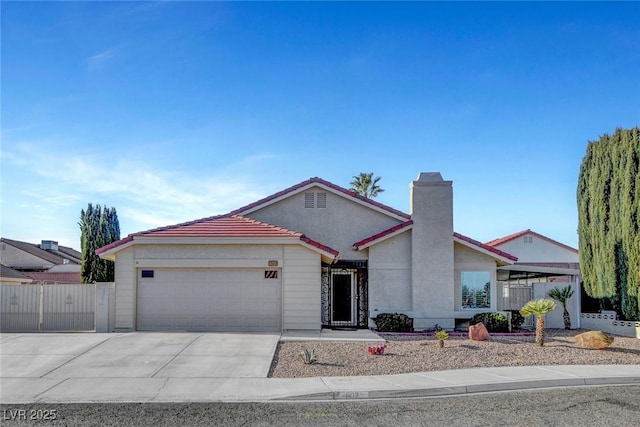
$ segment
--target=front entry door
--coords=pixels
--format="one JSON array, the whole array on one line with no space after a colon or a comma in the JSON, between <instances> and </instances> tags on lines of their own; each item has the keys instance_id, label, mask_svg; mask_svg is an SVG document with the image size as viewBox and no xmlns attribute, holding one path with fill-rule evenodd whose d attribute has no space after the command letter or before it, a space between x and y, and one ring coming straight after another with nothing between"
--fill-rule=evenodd
<instances>
[{"instance_id":1,"label":"front entry door","mask_svg":"<svg viewBox=\"0 0 640 427\"><path fill-rule=\"evenodd\" d=\"M331 323L334 325L340 325L349 326L354 324L354 306L355 306L353 273L349 272L332 272L332 316Z\"/></svg>"}]
</instances>

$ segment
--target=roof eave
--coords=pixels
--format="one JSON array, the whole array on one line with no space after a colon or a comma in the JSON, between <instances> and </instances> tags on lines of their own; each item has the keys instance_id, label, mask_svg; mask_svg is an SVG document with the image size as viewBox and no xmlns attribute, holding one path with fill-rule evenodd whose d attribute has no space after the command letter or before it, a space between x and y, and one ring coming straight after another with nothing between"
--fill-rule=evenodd
<instances>
[{"instance_id":1,"label":"roof eave","mask_svg":"<svg viewBox=\"0 0 640 427\"><path fill-rule=\"evenodd\" d=\"M458 237L454 235L454 241L464 246L477 251L493 258L503 265L511 265L515 263L518 259L513 259L506 256L501 255L497 253L486 249Z\"/></svg>"},{"instance_id":2,"label":"roof eave","mask_svg":"<svg viewBox=\"0 0 640 427\"><path fill-rule=\"evenodd\" d=\"M357 243L353 245L353 250L363 250L382 242L389 239L399 235L407 231L412 230L413 226L412 223L405 226L401 227L394 231L362 244L358 245Z\"/></svg>"}]
</instances>

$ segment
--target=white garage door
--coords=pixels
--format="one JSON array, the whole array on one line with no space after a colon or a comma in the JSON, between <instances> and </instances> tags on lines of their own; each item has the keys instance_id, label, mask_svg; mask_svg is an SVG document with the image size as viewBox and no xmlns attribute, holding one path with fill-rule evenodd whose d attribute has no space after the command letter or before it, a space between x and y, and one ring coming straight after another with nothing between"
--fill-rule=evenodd
<instances>
[{"instance_id":1,"label":"white garage door","mask_svg":"<svg viewBox=\"0 0 640 427\"><path fill-rule=\"evenodd\" d=\"M222 331L281 332L281 278L280 271L249 270L146 269L138 272L137 330L157 331Z\"/></svg>"}]
</instances>

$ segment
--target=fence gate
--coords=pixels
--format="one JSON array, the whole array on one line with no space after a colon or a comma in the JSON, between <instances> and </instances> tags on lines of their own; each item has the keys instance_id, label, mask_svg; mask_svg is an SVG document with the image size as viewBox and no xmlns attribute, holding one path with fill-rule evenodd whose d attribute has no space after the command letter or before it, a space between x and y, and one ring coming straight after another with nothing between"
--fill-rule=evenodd
<instances>
[{"instance_id":1,"label":"fence gate","mask_svg":"<svg viewBox=\"0 0 640 427\"><path fill-rule=\"evenodd\" d=\"M531 285L516 284L502 283L502 310L506 311L509 310L519 310L528 302L533 299L533 286ZM522 326L526 328L533 327L534 316L530 316L525 318Z\"/></svg>"},{"instance_id":2,"label":"fence gate","mask_svg":"<svg viewBox=\"0 0 640 427\"><path fill-rule=\"evenodd\" d=\"M95 330L95 285L47 285L38 284L34 285L0 285L0 331L5 332L71 331L88 331Z\"/></svg>"}]
</instances>

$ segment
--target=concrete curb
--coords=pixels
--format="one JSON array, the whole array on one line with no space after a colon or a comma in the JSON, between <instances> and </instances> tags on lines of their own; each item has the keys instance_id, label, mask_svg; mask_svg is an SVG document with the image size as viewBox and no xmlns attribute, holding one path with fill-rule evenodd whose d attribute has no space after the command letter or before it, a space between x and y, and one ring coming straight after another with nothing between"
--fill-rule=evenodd
<instances>
[{"instance_id":1,"label":"concrete curb","mask_svg":"<svg viewBox=\"0 0 640 427\"><path fill-rule=\"evenodd\" d=\"M589 386L611 386L640 385L640 376L635 377L611 377L589 378L574 378L510 382L461 386L424 388L401 390L341 390L323 393L318 393L273 399L272 401L335 401L381 399L395 399L454 396L470 394L515 391L522 391L549 388L582 387Z\"/></svg>"}]
</instances>

